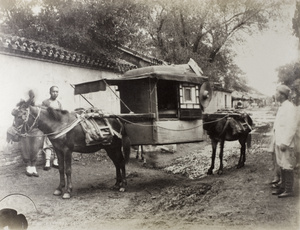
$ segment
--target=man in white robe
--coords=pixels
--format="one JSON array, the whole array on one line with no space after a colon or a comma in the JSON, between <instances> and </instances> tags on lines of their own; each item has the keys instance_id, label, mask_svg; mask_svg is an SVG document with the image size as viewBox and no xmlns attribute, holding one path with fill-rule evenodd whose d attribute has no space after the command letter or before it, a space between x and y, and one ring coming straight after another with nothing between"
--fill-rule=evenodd
<instances>
[{"instance_id":1,"label":"man in white robe","mask_svg":"<svg viewBox=\"0 0 300 230\"><path fill-rule=\"evenodd\" d=\"M297 162L296 160L297 166L298 169L300 166L300 79L296 79L293 84L293 89L292 98L294 105L295 103L296 108L298 121L297 125L297 129L296 134L294 138L294 146Z\"/></svg>"},{"instance_id":2,"label":"man in white robe","mask_svg":"<svg viewBox=\"0 0 300 230\"><path fill-rule=\"evenodd\" d=\"M279 199L280 198L288 197L293 195L294 173L294 169L296 165L296 159L294 149L294 138L296 133L298 120L296 112L296 107L288 100L290 92L290 89L284 85L280 85L276 90L276 98L281 104L277 112L273 128L275 145L275 151L276 159L277 163L281 170L281 178L282 182L279 188L272 192L273 195L278 195Z\"/></svg>"}]
</instances>

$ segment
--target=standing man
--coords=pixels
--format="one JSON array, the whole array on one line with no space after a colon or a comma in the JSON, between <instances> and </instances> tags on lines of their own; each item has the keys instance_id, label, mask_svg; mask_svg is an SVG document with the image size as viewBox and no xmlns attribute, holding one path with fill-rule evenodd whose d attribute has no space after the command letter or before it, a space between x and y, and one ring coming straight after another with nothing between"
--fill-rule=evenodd
<instances>
[{"instance_id":1,"label":"standing man","mask_svg":"<svg viewBox=\"0 0 300 230\"><path fill-rule=\"evenodd\" d=\"M293 89L292 98L293 102L296 107L298 121L296 134L294 140L294 145L295 150L297 167L299 168L300 166L300 79L296 79L293 84Z\"/></svg>"},{"instance_id":2,"label":"standing man","mask_svg":"<svg viewBox=\"0 0 300 230\"><path fill-rule=\"evenodd\" d=\"M53 151L54 158L53 161L53 167L58 168L58 160L56 154L50 141L46 136L44 143L43 150L45 154L46 163L45 164L44 170L49 170L51 165L50 164L51 156ZM59 88L56 86L52 86L50 89L50 98L45 100L42 102L42 106L47 107L51 107L54 109L62 109L62 107L61 103L57 99L59 92Z\"/></svg>"},{"instance_id":3,"label":"standing man","mask_svg":"<svg viewBox=\"0 0 300 230\"><path fill-rule=\"evenodd\" d=\"M297 122L296 109L294 105L288 100L290 92L290 88L284 85L279 85L276 90L276 97L277 101L281 104L277 112L273 128L274 136L276 161L281 171L281 179L282 183L276 190L272 192L272 195L278 195L279 198L283 198L293 196L294 172L294 168L296 164L294 149L294 139L297 127Z\"/></svg>"}]
</instances>

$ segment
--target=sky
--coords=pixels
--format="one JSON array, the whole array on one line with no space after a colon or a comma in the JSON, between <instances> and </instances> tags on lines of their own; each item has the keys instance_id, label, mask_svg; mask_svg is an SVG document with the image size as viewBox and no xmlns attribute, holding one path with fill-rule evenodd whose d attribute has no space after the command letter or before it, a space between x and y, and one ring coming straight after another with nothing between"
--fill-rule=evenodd
<instances>
[{"instance_id":1,"label":"sky","mask_svg":"<svg viewBox=\"0 0 300 230\"><path fill-rule=\"evenodd\" d=\"M274 95L277 84L277 68L296 61L299 57L298 44L299 39L292 34L292 20L295 9L292 7L285 9L289 16L284 22L280 22L272 23L270 27L267 31L257 33L250 36L245 36L246 42L235 47L237 54L235 61L236 63L246 75L248 80L248 84L267 96L271 96Z\"/></svg>"}]
</instances>

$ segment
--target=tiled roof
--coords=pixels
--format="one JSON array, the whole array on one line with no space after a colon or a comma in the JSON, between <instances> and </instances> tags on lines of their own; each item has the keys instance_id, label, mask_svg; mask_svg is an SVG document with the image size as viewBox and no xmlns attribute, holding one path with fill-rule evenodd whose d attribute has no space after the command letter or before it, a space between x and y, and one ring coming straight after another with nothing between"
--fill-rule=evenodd
<instances>
[{"instance_id":1,"label":"tiled roof","mask_svg":"<svg viewBox=\"0 0 300 230\"><path fill-rule=\"evenodd\" d=\"M137 68L135 65L122 63L121 61L115 61L111 60L101 57L92 57L84 55L79 53L67 51L64 48L53 45L35 41L20 37L16 36L5 35L0 33L0 53L15 56L19 56L61 64L70 65L86 68L97 69L105 69L110 70L116 72L123 73L131 69Z\"/></svg>"},{"instance_id":2,"label":"tiled roof","mask_svg":"<svg viewBox=\"0 0 300 230\"><path fill-rule=\"evenodd\" d=\"M125 52L132 55L145 61L151 64L152 65L167 65L169 64L164 61L153 57L151 57L148 55L143 54L133 50L127 47L124 46L118 47L119 50L123 52Z\"/></svg>"}]
</instances>

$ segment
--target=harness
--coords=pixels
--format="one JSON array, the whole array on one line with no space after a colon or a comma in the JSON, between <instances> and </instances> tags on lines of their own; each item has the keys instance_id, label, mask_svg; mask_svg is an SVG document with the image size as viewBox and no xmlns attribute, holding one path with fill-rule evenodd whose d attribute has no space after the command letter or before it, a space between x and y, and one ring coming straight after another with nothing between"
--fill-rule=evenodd
<instances>
[{"instance_id":1,"label":"harness","mask_svg":"<svg viewBox=\"0 0 300 230\"><path fill-rule=\"evenodd\" d=\"M41 109L42 108L39 108L37 116L35 117L31 114L29 108L25 109L27 110L27 114L25 119L23 123L23 124L18 127L16 127L17 132L18 130L18 135L23 136L21 137L33 136L28 134L29 133L30 133L37 124L38 119L40 115ZM28 121L30 116L34 117L34 120L32 124L29 128L29 129L26 128L28 127L27 124ZM24 127L24 129L25 133L23 135L21 132ZM35 136L37 136L36 134Z\"/></svg>"},{"instance_id":2,"label":"harness","mask_svg":"<svg viewBox=\"0 0 300 230\"><path fill-rule=\"evenodd\" d=\"M66 134L80 123L86 135L86 144L88 145L97 144L103 142L103 144L110 144L113 136L117 136L120 140L122 137L122 125L119 132L113 129L107 119L103 117L103 113L95 117L95 115L92 116L86 113L81 114L76 114L76 119L72 121L72 122L61 129L57 131L47 134L41 136L46 136L50 139L56 139ZM31 114L29 108L26 109L27 112L23 124L18 127L17 128L20 136L25 137L36 137L42 135L33 135L29 134L33 129L37 127L39 116L40 118L41 109L39 106L38 112L36 117ZM97 142L96 138L92 138L90 135L92 129L95 129L97 134L99 134L99 138L97 138L102 140ZM98 118L102 120L105 125L100 127L94 119L94 118ZM32 124L28 129L28 122L31 115L34 119ZM23 135L21 132L23 128L25 132ZM122 124L119 119L116 120L121 124Z\"/></svg>"},{"instance_id":3,"label":"harness","mask_svg":"<svg viewBox=\"0 0 300 230\"><path fill-rule=\"evenodd\" d=\"M219 135L218 134L219 137L223 136L229 126L232 128L234 136L235 135L241 133L247 130L250 132L251 132L252 128L250 124L249 123L248 118L246 115L246 114L239 113L235 113L235 115L238 115L237 119L231 116L234 113L229 113L225 110L224 112L227 112L227 114L224 116L218 119L212 120L214 121L209 121L203 122L203 124L216 123L221 120L225 119L226 120L224 125ZM215 115L218 115L218 112L216 112ZM223 112L221 109L219 112ZM219 114L220 115L223 113Z\"/></svg>"}]
</instances>

